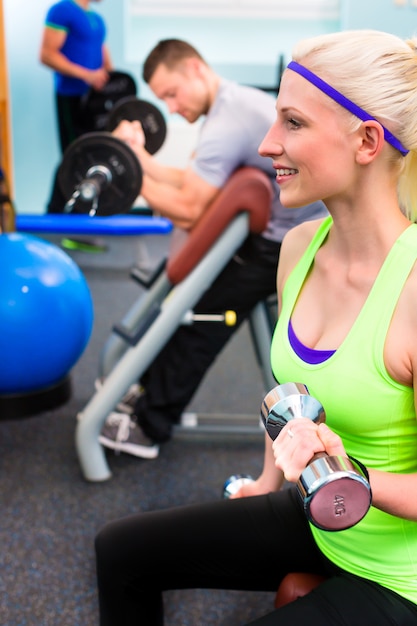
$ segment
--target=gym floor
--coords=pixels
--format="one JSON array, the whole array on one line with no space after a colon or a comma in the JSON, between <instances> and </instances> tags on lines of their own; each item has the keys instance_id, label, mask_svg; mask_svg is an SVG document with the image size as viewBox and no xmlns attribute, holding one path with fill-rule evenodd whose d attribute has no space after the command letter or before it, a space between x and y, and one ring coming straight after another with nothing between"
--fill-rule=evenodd
<instances>
[{"instance_id":1,"label":"gym floor","mask_svg":"<svg viewBox=\"0 0 417 626\"><path fill-rule=\"evenodd\" d=\"M83 271L92 293L95 315L93 334L86 350L72 371L73 395L67 404L47 413L20 420L0 421L0 486L2 497L0 536L0 625L5 626L97 626L98 620L93 543L95 534L102 524L111 519L137 512L221 497L223 481L232 474L241 472L257 475L262 467L263 434L211 435L177 433L154 461L143 461L127 455L107 454L113 477L104 483L89 483L82 476L74 445L76 416L93 394L101 350L113 324L119 321L140 294L140 287L129 278L129 269L145 256L151 264L165 252L169 243L169 237L154 237L147 240L146 250L142 242L132 238L108 238L108 251L102 254L69 252ZM223 352L207 376L188 409L200 413L246 414L252 411L256 419L265 392L247 328L245 324ZM192 590L166 593L166 626L239 626L268 611L273 605L273 594Z\"/></svg>"}]
</instances>

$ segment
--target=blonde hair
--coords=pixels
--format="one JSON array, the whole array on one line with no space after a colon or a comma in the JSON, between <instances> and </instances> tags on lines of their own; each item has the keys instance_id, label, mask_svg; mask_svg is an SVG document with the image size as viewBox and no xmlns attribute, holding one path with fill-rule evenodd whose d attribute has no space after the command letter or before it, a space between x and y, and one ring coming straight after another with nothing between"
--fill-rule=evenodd
<instances>
[{"instance_id":1,"label":"blonde hair","mask_svg":"<svg viewBox=\"0 0 417 626\"><path fill-rule=\"evenodd\" d=\"M328 34L300 41L293 50L293 60L304 64L313 72L378 120L410 151L404 158L399 151L392 149L393 166L398 168L398 195L401 208L412 221L416 221L417 215L417 38L406 40L385 32L370 30L356 30Z\"/></svg>"}]
</instances>

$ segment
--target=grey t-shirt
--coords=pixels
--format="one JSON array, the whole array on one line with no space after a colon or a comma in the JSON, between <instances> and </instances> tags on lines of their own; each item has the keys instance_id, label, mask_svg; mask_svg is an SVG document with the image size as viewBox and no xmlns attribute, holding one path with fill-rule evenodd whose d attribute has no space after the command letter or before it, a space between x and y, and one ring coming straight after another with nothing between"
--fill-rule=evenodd
<instances>
[{"instance_id":1,"label":"grey t-shirt","mask_svg":"<svg viewBox=\"0 0 417 626\"><path fill-rule=\"evenodd\" d=\"M284 208L279 199L279 188L275 179L276 174L272 167L271 160L258 154L259 145L275 120L276 115L274 98L261 90L241 85L222 78L216 98L202 125L197 145L190 164L196 174L210 184L219 188L223 187L233 172L240 167L249 166L255 167L265 172L271 180L274 194L270 221L262 236L280 242L288 230L304 221L318 218L328 214L323 202L317 202L301 208Z\"/></svg>"}]
</instances>

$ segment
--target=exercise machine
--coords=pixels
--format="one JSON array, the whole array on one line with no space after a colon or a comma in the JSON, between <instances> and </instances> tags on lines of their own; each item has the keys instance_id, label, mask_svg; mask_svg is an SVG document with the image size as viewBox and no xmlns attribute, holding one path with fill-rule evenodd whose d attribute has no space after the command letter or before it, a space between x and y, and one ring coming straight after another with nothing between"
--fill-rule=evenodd
<instances>
[{"instance_id":1,"label":"exercise machine","mask_svg":"<svg viewBox=\"0 0 417 626\"><path fill-rule=\"evenodd\" d=\"M259 233L265 229L269 217L272 194L271 183L267 176L255 168L245 167L235 172L212 204L189 234L184 244L170 257L148 289L136 302L109 338L104 348L100 365L100 374L105 377L105 382L89 401L80 414L76 429L76 446L82 471L86 479L92 481L103 481L112 477L104 452L98 440L101 429L109 413L118 403L131 385L137 381L200 298L207 287L217 276L246 238L250 232ZM255 309L251 318L254 331L255 347L260 363L266 390L275 384L270 368L269 353L272 329L266 303L261 303Z\"/></svg>"}]
</instances>

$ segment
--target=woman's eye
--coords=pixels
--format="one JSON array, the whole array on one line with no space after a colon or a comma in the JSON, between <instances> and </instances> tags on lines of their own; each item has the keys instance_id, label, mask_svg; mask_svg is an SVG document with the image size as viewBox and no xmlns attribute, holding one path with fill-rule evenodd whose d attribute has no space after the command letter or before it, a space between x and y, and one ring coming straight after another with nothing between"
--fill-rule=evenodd
<instances>
[{"instance_id":1,"label":"woman's eye","mask_svg":"<svg viewBox=\"0 0 417 626\"><path fill-rule=\"evenodd\" d=\"M293 127L295 128L299 128L301 125L298 121L293 118L289 118L288 120L288 124Z\"/></svg>"}]
</instances>

